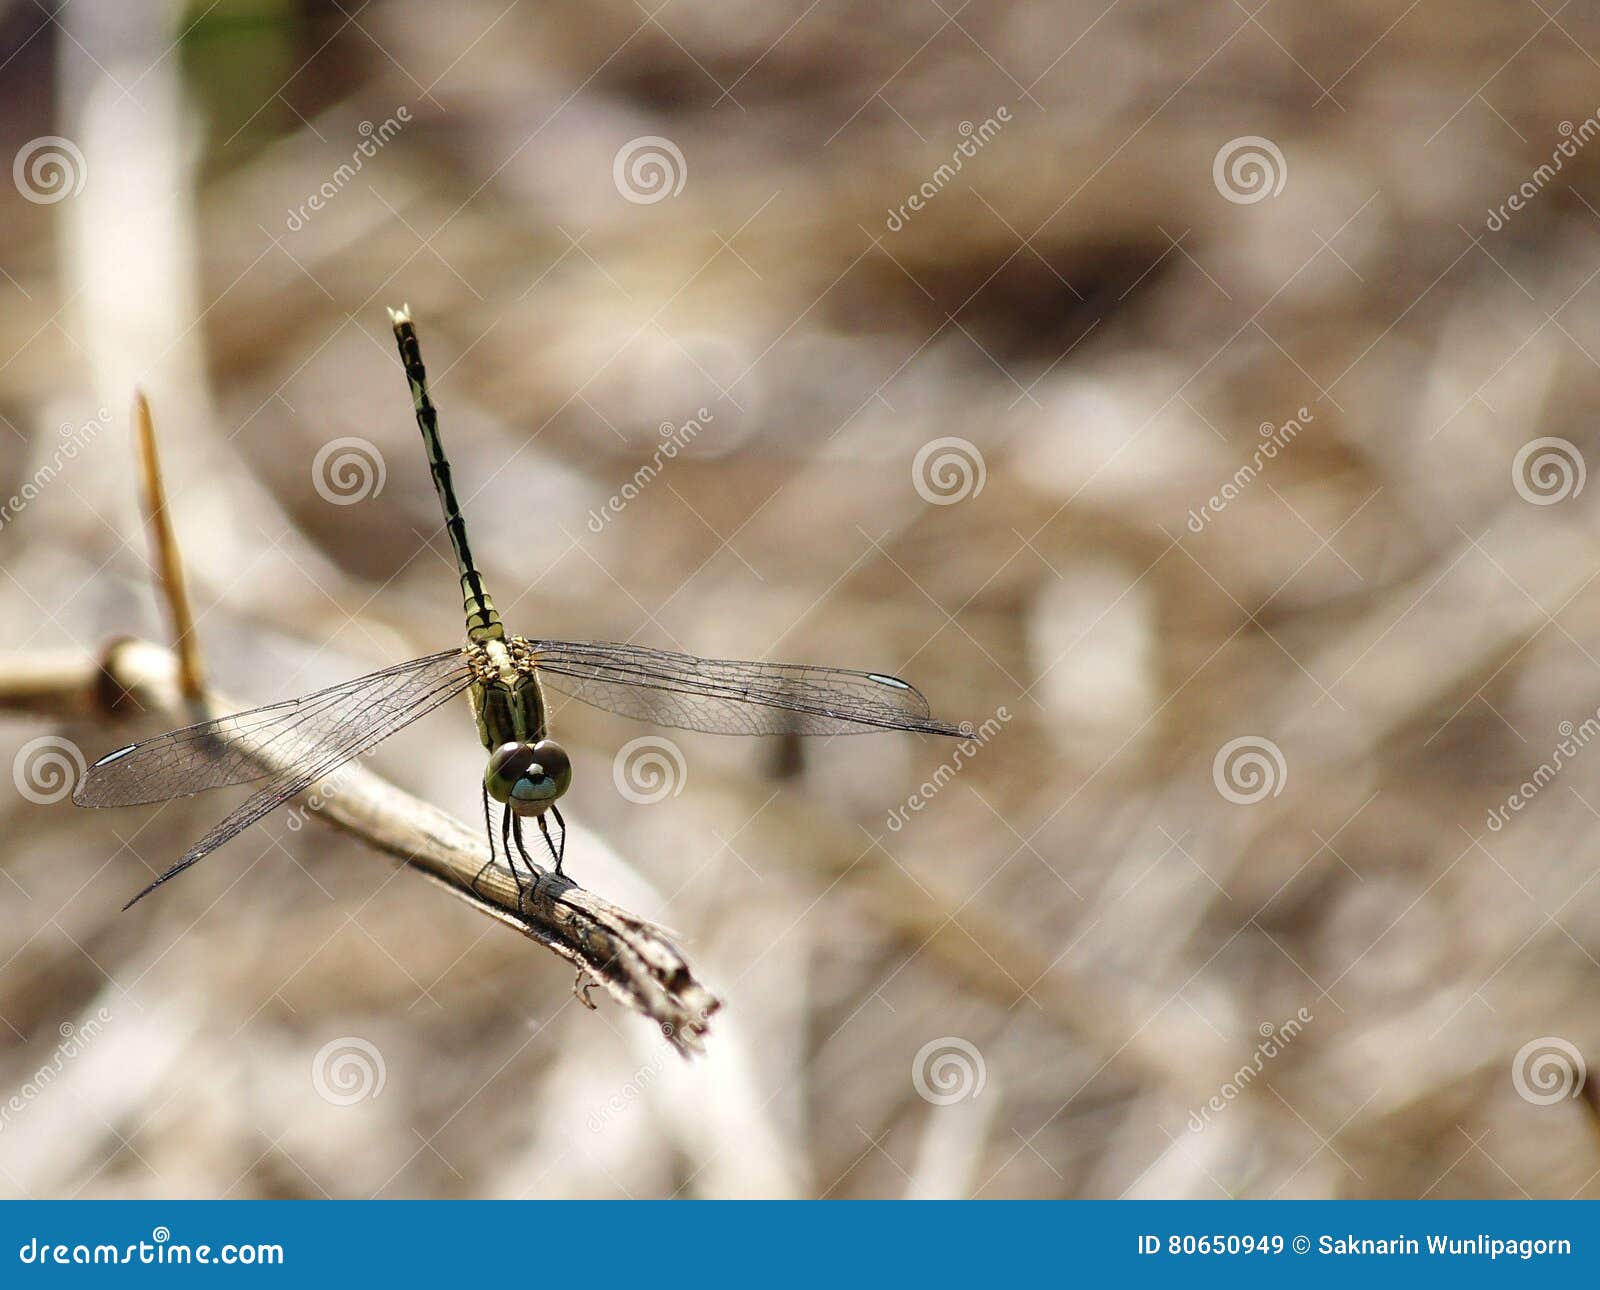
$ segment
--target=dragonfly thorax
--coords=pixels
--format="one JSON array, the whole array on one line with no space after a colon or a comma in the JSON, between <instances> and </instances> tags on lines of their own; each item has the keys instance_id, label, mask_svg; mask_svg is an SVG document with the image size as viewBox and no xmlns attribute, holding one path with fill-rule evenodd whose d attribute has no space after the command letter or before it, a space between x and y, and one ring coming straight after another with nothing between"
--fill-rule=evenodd
<instances>
[{"instance_id":1,"label":"dragonfly thorax","mask_svg":"<svg viewBox=\"0 0 1600 1290\"><path fill-rule=\"evenodd\" d=\"M565 793L571 782L571 763L563 747L546 737L544 697L530 652L522 648L511 650L503 640L475 641L466 648L473 679L470 693L482 741L491 754L484 775L484 786L492 798L510 807L514 815L540 815Z\"/></svg>"},{"instance_id":2,"label":"dragonfly thorax","mask_svg":"<svg viewBox=\"0 0 1600 1290\"><path fill-rule=\"evenodd\" d=\"M465 651L472 676L470 696L482 744L491 753L508 743L533 744L545 737L545 705L541 686L533 663L520 655L515 659L503 641L493 641L471 643Z\"/></svg>"}]
</instances>

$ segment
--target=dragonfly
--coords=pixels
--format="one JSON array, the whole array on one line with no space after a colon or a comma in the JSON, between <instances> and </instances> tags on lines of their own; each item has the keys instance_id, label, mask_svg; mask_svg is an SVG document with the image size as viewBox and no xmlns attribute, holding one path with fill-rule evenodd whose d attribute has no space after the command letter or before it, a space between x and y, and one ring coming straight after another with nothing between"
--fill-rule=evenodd
<instances>
[{"instance_id":1,"label":"dragonfly","mask_svg":"<svg viewBox=\"0 0 1600 1290\"><path fill-rule=\"evenodd\" d=\"M831 667L704 658L635 644L537 639L507 634L471 550L409 306L389 313L432 477L459 573L466 627L466 645L402 663L298 698L195 724L111 751L87 769L73 795L80 807L117 807L160 802L230 785L257 784L257 790L123 907L129 908L280 806L416 720L466 693L487 758L481 793L490 859L478 877L498 862L495 834L521 896L525 891L517 858L537 884L540 869L528 851L524 825L534 822L562 879L567 827L557 804L573 783L572 759L549 733L547 690L655 725L712 733L833 735L895 730L961 738L968 730L931 717L928 701L911 683L888 674Z\"/></svg>"}]
</instances>

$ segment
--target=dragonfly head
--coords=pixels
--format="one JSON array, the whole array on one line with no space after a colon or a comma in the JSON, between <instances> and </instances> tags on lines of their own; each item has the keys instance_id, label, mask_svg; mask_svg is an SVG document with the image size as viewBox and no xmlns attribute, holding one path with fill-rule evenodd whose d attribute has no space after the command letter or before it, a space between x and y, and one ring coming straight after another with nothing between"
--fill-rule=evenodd
<instances>
[{"instance_id":1,"label":"dragonfly head","mask_svg":"<svg viewBox=\"0 0 1600 1290\"><path fill-rule=\"evenodd\" d=\"M553 740L544 739L534 743L509 742L499 746L490 757L484 776L484 783L491 797L510 806L513 813L520 816L535 816L542 813L570 788L572 776L570 761L564 749Z\"/></svg>"}]
</instances>

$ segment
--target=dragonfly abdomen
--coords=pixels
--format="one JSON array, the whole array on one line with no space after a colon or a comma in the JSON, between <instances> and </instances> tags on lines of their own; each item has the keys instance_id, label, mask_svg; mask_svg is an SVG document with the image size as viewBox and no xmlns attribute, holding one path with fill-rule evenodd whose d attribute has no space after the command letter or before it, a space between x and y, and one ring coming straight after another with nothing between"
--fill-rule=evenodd
<instances>
[{"instance_id":1,"label":"dragonfly abdomen","mask_svg":"<svg viewBox=\"0 0 1600 1290\"><path fill-rule=\"evenodd\" d=\"M483 589L481 578L475 570L462 577L463 607L466 620L466 629L469 640L479 643L503 641L504 635L503 624L488 593Z\"/></svg>"},{"instance_id":2,"label":"dragonfly abdomen","mask_svg":"<svg viewBox=\"0 0 1600 1290\"><path fill-rule=\"evenodd\" d=\"M415 415L424 443L431 474L460 574L468 638L476 643L504 638L504 627L485 588L469 547L465 523L453 485L451 472L438 428L436 409L432 403L415 330L407 308L389 311L414 403Z\"/></svg>"}]
</instances>

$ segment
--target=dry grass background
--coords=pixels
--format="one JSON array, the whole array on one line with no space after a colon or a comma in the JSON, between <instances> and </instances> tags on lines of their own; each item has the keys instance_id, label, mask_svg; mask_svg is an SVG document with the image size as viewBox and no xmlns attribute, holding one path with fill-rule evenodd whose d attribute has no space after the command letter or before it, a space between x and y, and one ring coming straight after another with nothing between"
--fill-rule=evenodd
<instances>
[{"instance_id":1,"label":"dry grass background","mask_svg":"<svg viewBox=\"0 0 1600 1290\"><path fill-rule=\"evenodd\" d=\"M615 790L612 757L644 728L568 705L557 718L577 764L571 870L581 882L669 924L725 1004L703 1061L682 1064L642 1022L576 1006L559 962L328 831L270 820L128 915L118 905L223 812L210 798L96 816L6 793L0 930L0 1089L27 1093L0 1122L0 1191L15 1195L1575 1196L1600 1190L1600 1143L1584 1099L1519 1097L1513 1062L1534 1039L1600 1053L1599 753L1582 749L1500 830L1487 819L1600 705L1595 487L1536 506L1513 483L1518 450L1545 435L1594 462L1600 372L1600 147L1579 130L1549 183L1530 177L1600 106L1600 24L1578 7L1272 3L844 4L221 3L159 6L49 0L0 12L6 153L58 134L82 152L82 189L47 204L0 192L0 493L14 494L100 406L111 423L0 531L0 650L21 651L163 632L138 528L125 412L135 383L151 391L212 675L230 691L266 702L454 643L460 631L449 561L382 306L411 301L480 557L506 619L523 631L902 671L947 715L1002 727L899 831L887 819L954 749L902 735L786 745L670 733L687 767L681 795L637 806ZM396 780L470 820L482 751L456 708L396 738L376 760ZM623 199L612 163L639 136L665 136L683 155L682 191L646 205ZM382 491L333 506L312 485L318 450L352 435L382 454ZM939 437L966 439L983 465L983 489L934 506L913 485L918 450ZM1247 736L1282 751L1263 801L1227 801L1213 778L1218 749ZM1212 162L1242 135L1271 140L1281 192L1227 201ZM42 736L68 737L92 758L131 733L8 717L0 753L23 773ZM317 1092L324 1046L354 1037L383 1087L345 1107ZM707 428L598 534L588 520L702 406ZM918 1095L912 1066L928 1044L958 1039L970 1095L943 1106ZM1300 408L1307 428L1196 533L1188 520ZM887 218L1002 107L1010 119L897 231ZM401 107L411 119L297 228L290 217ZM1234 1098L1220 1090L1302 1008L1309 1020ZM1496 231L1485 220L1526 180L1538 191ZM60 1026L109 1015L63 1057Z\"/></svg>"}]
</instances>

